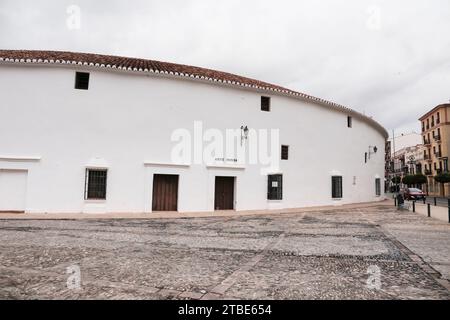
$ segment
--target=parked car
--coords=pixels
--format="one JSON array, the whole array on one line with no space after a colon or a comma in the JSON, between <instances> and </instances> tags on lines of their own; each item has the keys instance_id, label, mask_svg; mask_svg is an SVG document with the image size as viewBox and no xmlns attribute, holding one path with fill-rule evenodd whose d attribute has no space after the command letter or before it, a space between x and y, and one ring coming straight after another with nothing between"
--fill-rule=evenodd
<instances>
[{"instance_id":1,"label":"parked car","mask_svg":"<svg viewBox=\"0 0 450 320\"><path fill-rule=\"evenodd\" d=\"M402 193L405 200L419 200L424 199L426 198L426 194L421 190L416 188L405 188Z\"/></svg>"}]
</instances>

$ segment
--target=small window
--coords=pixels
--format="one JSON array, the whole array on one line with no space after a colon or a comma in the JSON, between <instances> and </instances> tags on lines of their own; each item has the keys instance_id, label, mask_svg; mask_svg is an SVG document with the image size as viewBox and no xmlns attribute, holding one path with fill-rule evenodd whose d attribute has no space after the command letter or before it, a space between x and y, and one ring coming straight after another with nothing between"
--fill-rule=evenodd
<instances>
[{"instance_id":1,"label":"small window","mask_svg":"<svg viewBox=\"0 0 450 320\"><path fill-rule=\"evenodd\" d=\"M279 175L269 175L268 178L268 200L282 200L282 184L283 182L282 175L278 174Z\"/></svg>"},{"instance_id":2,"label":"small window","mask_svg":"<svg viewBox=\"0 0 450 320\"><path fill-rule=\"evenodd\" d=\"M381 196L381 180L382 179L378 178L376 179L375 180L375 186L376 196Z\"/></svg>"},{"instance_id":3,"label":"small window","mask_svg":"<svg viewBox=\"0 0 450 320\"><path fill-rule=\"evenodd\" d=\"M85 198L87 200L105 200L106 198L107 173L107 170L90 169L86 169L86 175Z\"/></svg>"},{"instance_id":4,"label":"small window","mask_svg":"<svg viewBox=\"0 0 450 320\"><path fill-rule=\"evenodd\" d=\"M343 195L342 180L343 182L342 176L333 176L332 179L332 198L335 199L342 199Z\"/></svg>"},{"instance_id":5,"label":"small window","mask_svg":"<svg viewBox=\"0 0 450 320\"><path fill-rule=\"evenodd\" d=\"M89 73L81 72L76 72L75 85L75 89L86 90L90 89L89 88L89 79L90 75Z\"/></svg>"},{"instance_id":6,"label":"small window","mask_svg":"<svg viewBox=\"0 0 450 320\"><path fill-rule=\"evenodd\" d=\"M347 117L347 122L348 128L352 128L352 117L350 116Z\"/></svg>"},{"instance_id":7,"label":"small window","mask_svg":"<svg viewBox=\"0 0 450 320\"><path fill-rule=\"evenodd\" d=\"M266 97L262 96L261 99L261 111L270 112L270 107L271 101L270 97Z\"/></svg>"},{"instance_id":8,"label":"small window","mask_svg":"<svg viewBox=\"0 0 450 320\"><path fill-rule=\"evenodd\" d=\"M283 145L282 144L281 151L281 160L288 160L289 156L289 146Z\"/></svg>"}]
</instances>

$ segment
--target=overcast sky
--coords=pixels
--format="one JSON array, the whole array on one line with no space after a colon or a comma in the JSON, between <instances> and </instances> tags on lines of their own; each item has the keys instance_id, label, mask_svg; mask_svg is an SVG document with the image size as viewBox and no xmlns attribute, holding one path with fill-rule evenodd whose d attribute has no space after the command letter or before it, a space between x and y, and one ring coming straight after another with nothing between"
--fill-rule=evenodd
<instances>
[{"instance_id":1,"label":"overcast sky","mask_svg":"<svg viewBox=\"0 0 450 320\"><path fill-rule=\"evenodd\" d=\"M389 130L395 129L399 132L420 131L419 116L438 104L450 102L450 0L370 0L271 0L215 0L127 0L90 1L66 0L40 1L0 0L0 49L27 49L60 50L125 55L213 68L263 80L346 105L375 118Z\"/></svg>"}]
</instances>

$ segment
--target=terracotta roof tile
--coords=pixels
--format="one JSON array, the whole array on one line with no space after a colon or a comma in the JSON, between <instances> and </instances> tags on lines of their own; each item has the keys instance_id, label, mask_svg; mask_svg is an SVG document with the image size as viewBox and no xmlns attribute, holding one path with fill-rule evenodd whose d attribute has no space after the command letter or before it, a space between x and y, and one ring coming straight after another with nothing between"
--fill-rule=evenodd
<instances>
[{"instance_id":1,"label":"terracotta roof tile","mask_svg":"<svg viewBox=\"0 0 450 320\"><path fill-rule=\"evenodd\" d=\"M280 86L241 76L235 75L230 73L192 66L151 60L98 54L57 51L21 50L0 50L0 62L7 60L9 61L18 62L38 63L39 60L46 61L44 60L62 63L90 64L121 69L128 69L140 71L152 71L158 73L164 73L188 76L196 78L204 78L216 81L228 83L265 90L276 91L314 101L321 104L349 112L374 126L387 138L388 132L375 120L344 106L285 88Z\"/></svg>"}]
</instances>

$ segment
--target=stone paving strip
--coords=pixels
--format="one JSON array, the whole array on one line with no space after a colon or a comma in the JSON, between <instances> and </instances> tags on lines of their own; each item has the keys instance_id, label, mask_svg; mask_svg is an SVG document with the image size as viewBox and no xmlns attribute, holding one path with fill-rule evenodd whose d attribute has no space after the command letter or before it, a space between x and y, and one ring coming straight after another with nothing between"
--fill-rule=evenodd
<instances>
[{"instance_id":1,"label":"stone paving strip","mask_svg":"<svg viewBox=\"0 0 450 320\"><path fill-rule=\"evenodd\" d=\"M212 217L141 219L79 219L75 220L15 219L0 219L0 299L183 299L187 300L234 299L450 299L449 285L450 271L450 225L418 214L397 211L391 205L380 204L329 208L311 211ZM80 288L69 288L68 281L72 275L67 271L75 266L80 270Z\"/></svg>"}]
</instances>

